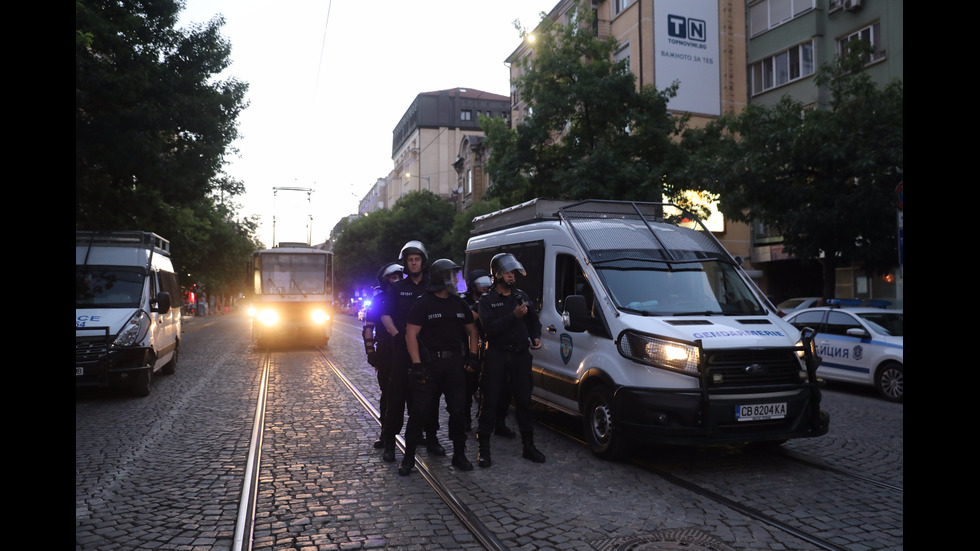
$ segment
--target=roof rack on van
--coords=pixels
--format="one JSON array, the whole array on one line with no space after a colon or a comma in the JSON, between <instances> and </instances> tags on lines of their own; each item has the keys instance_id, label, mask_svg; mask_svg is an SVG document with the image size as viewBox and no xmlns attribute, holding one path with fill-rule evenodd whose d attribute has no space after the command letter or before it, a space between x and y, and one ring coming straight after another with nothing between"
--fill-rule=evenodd
<instances>
[{"instance_id":1,"label":"roof rack on van","mask_svg":"<svg viewBox=\"0 0 980 551\"><path fill-rule=\"evenodd\" d=\"M473 219L474 228L471 233L476 235L542 220L559 220L558 209L576 203L577 201L536 198L523 203L479 216Z\"/></svg>"},{"instance_id":2,"label":"roof rack on van","mask_svg":"<svg viewBox=\"0 0 980 551\"><path fill-rule=\"evenodd\" d=\"M83 246L87 247L98 246L133 247L144 248L166 256L170 256L170 241L152 232L138 231L92 231L76 230L76 246Z\"/></svg>"}]
</instances>

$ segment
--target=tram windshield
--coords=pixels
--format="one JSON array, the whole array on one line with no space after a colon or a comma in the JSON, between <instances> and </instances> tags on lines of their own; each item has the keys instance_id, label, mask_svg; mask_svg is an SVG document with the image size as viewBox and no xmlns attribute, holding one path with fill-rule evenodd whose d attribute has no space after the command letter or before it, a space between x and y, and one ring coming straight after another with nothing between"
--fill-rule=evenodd
<instances>
[{"instance_id":1,"label":"tram windshield","mask_svg":"<svg viewBox=\"0 0 980 551\"><path fill-rule=\"evenodd\" d=\"M256 275L259 279L256 283L257 290L264 294L277 294L281 295L292 294L325 294L330 283L327 279L327 255L315 254L300 254L268 253L260 256L260 263L256 267Z\"/></svg>"}]
</instances>

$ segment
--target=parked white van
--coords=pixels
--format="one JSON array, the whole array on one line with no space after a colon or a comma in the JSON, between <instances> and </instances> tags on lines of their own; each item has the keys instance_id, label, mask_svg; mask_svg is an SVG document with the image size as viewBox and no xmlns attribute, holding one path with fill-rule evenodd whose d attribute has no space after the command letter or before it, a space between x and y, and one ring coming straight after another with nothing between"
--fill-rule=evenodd
<instances>
[{"instance_id":1,"label":"parked white van","mask_svg":"<svg viewBox=\"0 0 980 551\"><path fill-rule=\"evenodd\" d=\"M173 374L176 368L180 345L182 300L178 280L170 260L170 242L152 232L132 231L76 231L76 387L91 387L128 386L139 396L149 395L154 374L158 372Z\"/></svg>"},{"instance_id":2,"label":"parked white van","mask_svg":"<svg viewBox=\"0 0 980 551\"><path fill-rule=\"evenodd\" d=\"M516 284L536 300L542 326L542 349L533 351L534 399L551 407L582 418L585 437L595 455L606 458L620 458L634 441L689 445L753 442L780 443L792 438L821 436L829 430L829 416L820 409L820 385L812 335L785 322L740 266L696 216L673 204L591 200L578 202L537 199L474 219L474 230L466 249L465 272L489 268L491 258L502 251L514 254L528 272Z\"/></svg>"}]
</instances>

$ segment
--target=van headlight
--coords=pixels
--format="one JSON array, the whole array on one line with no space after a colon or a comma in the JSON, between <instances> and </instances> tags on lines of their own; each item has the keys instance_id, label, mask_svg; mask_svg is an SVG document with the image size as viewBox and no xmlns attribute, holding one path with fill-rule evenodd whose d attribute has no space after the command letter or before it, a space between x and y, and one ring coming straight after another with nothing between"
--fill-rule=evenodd
<instances>
[{"instance_id":1,"label":"van headlight","mask_svg":"<svg viewBox=\"0 0 980 551\"><path fill-rule=\"evenodd\" d=\"M699 375L700 351L698 347L689 344L672 341L632 332L624 332L618 342L618 351L626 358L656 367L674 370L693 375Z\"/></svg>"},{"instance_id":2,"label":"van headlight","mask_svg":"<svg viewBox=\"0 0 980 551\"><path fill-rule=\"evenodd\" d=\"M314 309L311 314L312 320L315 324L324 324L330 319L328 314L324 310L320 309Z\"/></svg>"},{"instance_id":3,"label":"van headlight","mask_svg":"<svg viewBox=\"0 0 980 551\"><path fill-rule=\"evenodd\" d=\"M132 346L140 342L149 330L150 320L148 315L144 311L140 310L128 320L118 335L113 343L113 347L125 347Z\"/></svg>"}]
</instances>

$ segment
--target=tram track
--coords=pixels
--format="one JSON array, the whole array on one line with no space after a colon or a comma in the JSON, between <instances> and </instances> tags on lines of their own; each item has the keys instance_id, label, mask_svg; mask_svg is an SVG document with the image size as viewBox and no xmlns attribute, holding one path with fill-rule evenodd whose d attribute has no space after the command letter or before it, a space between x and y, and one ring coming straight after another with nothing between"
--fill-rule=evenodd
<instances>
[{"instance_id":1,"label":"tram track","mask_svg":"<svg viewBox=\"0 0 980 551\"><path fill-rule=\"evenodd\" d=\"M822 537L797 528L735 500L675 474L651 461L630 457L629 462L651 473L655 474L672 485L686 489L716 503L797 538L825 551L846 551L846 548L835 544ZM832 473L843 478L865 482L890 490L899 494L903 493L903 488L845 471L799 453L780 448L769 450L772 454L811 468ZM582 446L588 446L581 436L568 428L554 423L542 422L538 419L539 424Z\"/></svg>"},{"instance_id":2,"label":"tram track","mask_svg":"<svg viewBox=\"0 0 980 551\"><path fill-rule=\"evenodd\" d=\"M828 551L845 551L849 548L828 539L805 524L796 525L792 520L776 518L753 503L685 476L685 470L631 456L628 462L658 477L667 483L753 520L772 529L783 533L813 548ZM416 456L416 468L427 483L482 548L489 550L509 549L480 519L470 508L430 466L424 456ZM755 452L757 458L766 453L807 468L831 473L835 477L867 483L901 496L903 488L838 468L800 452L782 448L768 449L761 448ZM250 453L249 462L252 469L247 472L240 508L240 521L236 530L235 551L251 549L251 529L254 524L255 495L246 495L246 490L256 492L258 458ZM377 399L369 393L365 395L354 380L320 347L314 351L347 390L378 423L379 413L373 404ZM567 419L542 415L536 420L540 426L562 438L582 446L587 446L581 436ZM251 449L261 450L261 425L264 421L264 396L268 389L268 372L273 352L266 352L259 402L256 406L256 421ZM358 339L360 335L335 333L335 337ZM404 453L404 439L399 435L397 445Z\"/></svg>"},{"instance_id":3,"label":"tram track","mask_svg":"<svg viewBox=\"0 0 980 551\"><path fill-rule=\"evenodd\" d=\"M261 449L264 429L269 376L274 351L266 351L262 362L263 370L256 406L243 487L239 504L233 547L233 551L251 551L255 522ZM496 536L448 486L431 468L421 456L416 456L416 468L430 486L480 545L488 551L505 551L509 549ZM333 362L322 348L316 347L316 351L334 374L367 412L380 424L378 411L350 378ZM399 435L395 438L397 446L403 453L405 448L404 438Z\"/></svg>"}]
</instances>

